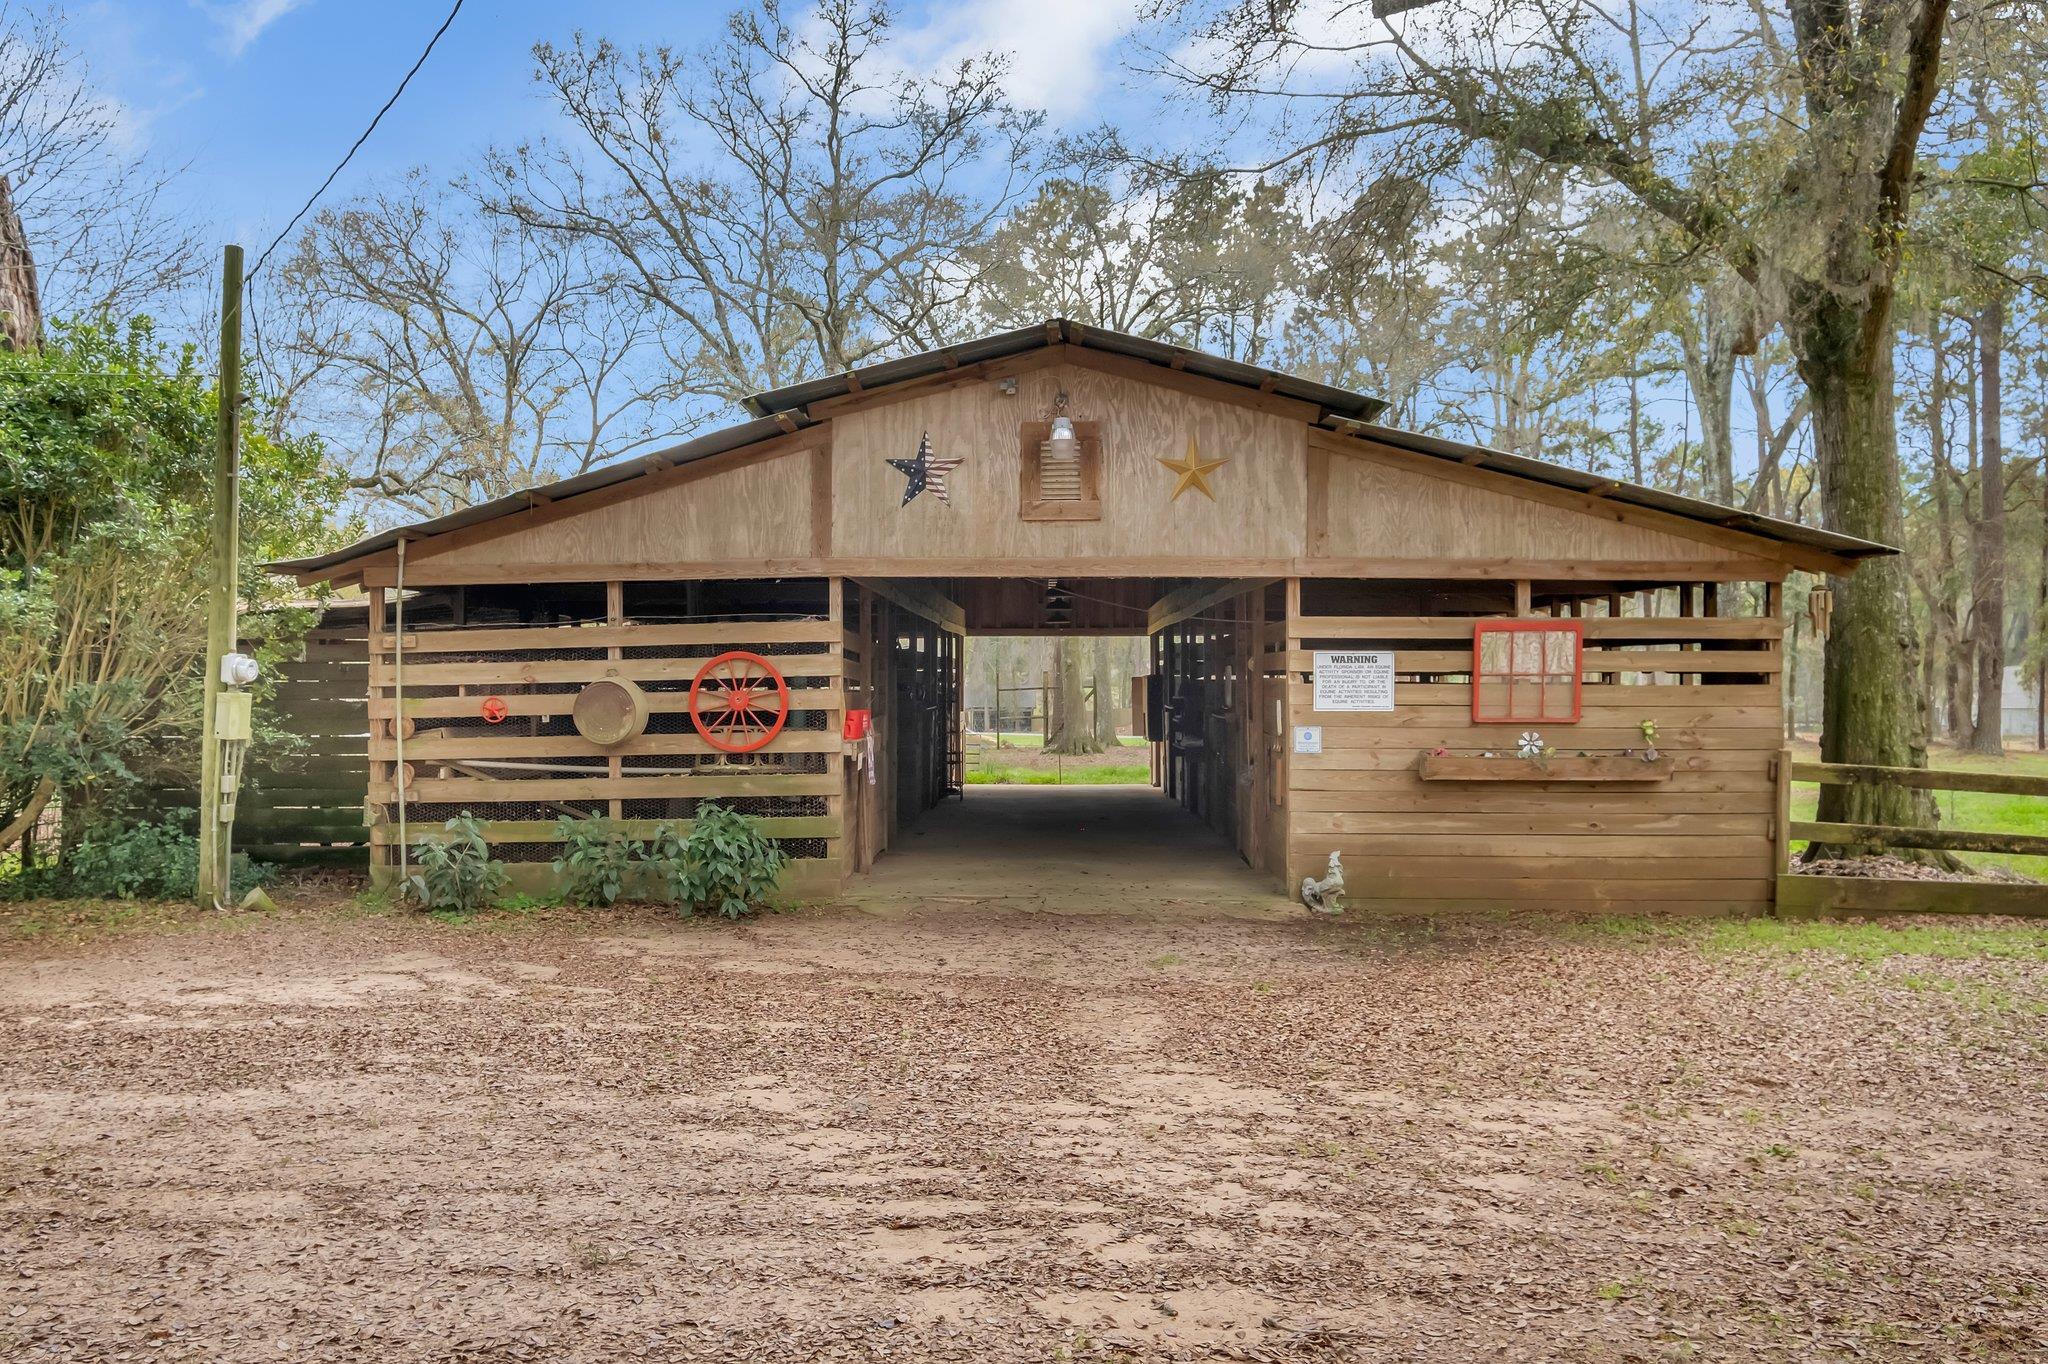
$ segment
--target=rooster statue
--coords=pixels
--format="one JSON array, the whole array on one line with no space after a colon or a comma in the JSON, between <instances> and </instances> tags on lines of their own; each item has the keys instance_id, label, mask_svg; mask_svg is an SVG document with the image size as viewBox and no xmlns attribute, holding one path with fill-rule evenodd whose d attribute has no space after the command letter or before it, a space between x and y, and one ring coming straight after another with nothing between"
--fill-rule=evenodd
<instances>
[{"instance_id":1,"label":"rooster statue","mask_svg":"<svg viewBox=\"0 0 2048 1364\"><path fill-rule=\"evenodd\" d=\"M1305 876L1301 892L1302 901L1312 912L1333 914L1341 913L1343 909L1342 899L1345 887L1340 852L1333 851L1330 855L1326 875L1320 879Z\"/></svg>"}]
</instances>

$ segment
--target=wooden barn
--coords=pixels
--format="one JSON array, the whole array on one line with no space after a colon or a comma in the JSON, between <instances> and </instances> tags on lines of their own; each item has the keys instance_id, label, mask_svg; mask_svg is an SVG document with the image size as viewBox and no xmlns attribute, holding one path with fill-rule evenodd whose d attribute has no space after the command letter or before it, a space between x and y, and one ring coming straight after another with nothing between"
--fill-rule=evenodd
<instances>
[{"instance_id":1,"label":"wooden barn","mask_svg":"<svg viewBox=\"0 0 2048 1364\"><path fill-rule=\"evenodd\" d=\"M1150 637L1146 716L1158 788L1131 798L1174 802L1222 836L1275 892L1318 875L1340 853L1353 906L1757 909L1769 904L1776 867L1787 571L1841 574L1884 547L1511 455L1381 426L1378 400L1172 346L1056 321L755 396L752 420L659 452L275 568L308 583L362 584L368 594L368 839L374 875L391 876L402 840L430 839L448 816L473 811L524 883L545 882L560 814L603 814L647 828L715 799L754 814L793 853L792 892L827 894L863 873L942 799L963 794L963 636L1068 632Z\"/></svg>"}]
</instances>

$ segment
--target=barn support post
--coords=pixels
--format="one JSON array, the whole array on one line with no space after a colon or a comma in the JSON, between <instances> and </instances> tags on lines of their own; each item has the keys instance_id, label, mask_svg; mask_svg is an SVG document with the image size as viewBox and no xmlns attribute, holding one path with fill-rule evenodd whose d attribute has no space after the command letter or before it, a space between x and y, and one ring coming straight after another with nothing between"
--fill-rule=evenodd
<instances>
[{"instance_id":1,"label":"barn support post","mask_svg":"<svg viewBox=\"0 0 2048 1364\"><path fill-rule=\"evenodd\" d=\"M624 598L624 582L614 579L606 582L606 622L609 627L617 628L625 625ZM623 776L623 758L615 750L607 756L607 773L610 778L617 779ZM623 799L615 796L608 802L608 815L615 821L621 819L623 812ZM622 647L615 643L606 648L607 661L617 662L623 658Z\"/></svg>"},{"instance_id":2,"label":"barn support post","mask_svg":"<svg viewBox=\"0 0 2048 1364\"><path fill-rule=\"evenodd\" d=\"M1274 778L1277 804L1274 825L1278 832L1278 846L1275 859L1283 892L1291 885L1289 870L1293 840L1293 801L1291 797L1293 776L1292 738L1297 717L1294 708L1292 683L1297 675L1307 678L1307 673L1298 674L1290 667L1305 646L1306 638L1303 632L1303 579L1290 576L1284 586L1282 635L1285 647L1282 655L1281 712L1280 738Z\"/></svg>"},{"instance_id":3,"label":"barn support post","mask_svg":"<svg viewBox=\"0 0 2048 1364\"><path fill-rule=\"evenodd\" d=\"M374 788L389 779L389 767L378 754L379 741L389 737L393 727L403 722L402 712L389 720L377 717L383 686L382 661L385 608L385 588L373 585L367 588L366 690L368 711L367 769L369 785ZM372 819L367 835L372 879L375 885L386 864L389 839L386 826L381 819Z\"/></svg>"},{"instance_id":4,"label":"barn support post","mask_svg":"<svg viewBox=\"0 0 2048 1364\"><path fill-rule=\"evenodd\" d=\"M406 724L404 699L405 599L406 538L400 537L396 544L396 577L394 593L393 674L394 709L395 719L393 725L395 762L394 775L397 808L398 846L397 885L402 896L409 873L408 805L411 785L405 755Z\"/></svg>"},{"instance_id":5,"label":"barn support post","mask_svg":"<svg viewBox=\"0 0 2048 1364\"><path fill-rule=\"evenodd\" d=\"M841 835L827 847L847 872L857 870L860 859L858 850L859 826L855 804L856 791L852 784L858 777L857 770L850 770L844 759L843 750L827 755L828 770L837 774L841 779L835 790L825 796L826 814L837 822ZM843 736L846 710L852 703L843 666L846 638L844 578L832 574L827 580L826 620L832 631L829 650L842 660L841 674L828 685L836 694L836 712Z\"/></svg>"}]
</instances>

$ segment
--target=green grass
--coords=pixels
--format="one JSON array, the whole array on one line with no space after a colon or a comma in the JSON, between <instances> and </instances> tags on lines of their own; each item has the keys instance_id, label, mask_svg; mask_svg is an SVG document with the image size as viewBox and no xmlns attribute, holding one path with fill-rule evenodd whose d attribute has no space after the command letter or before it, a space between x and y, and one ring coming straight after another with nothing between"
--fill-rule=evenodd
<instances>
[{"instance_id":1,"label":"green grass","mask_svg":"<svg viewBox=\"0 0 2048 1364\"><path fill-rule=\"evenodd\" d=\"M1075 764L1062 770L1000 766L977 766L966 773L967 784L1092 785L1146 784L1149 780L1149 766L1138 764L1112 764L1082 765L1077 759Z\"/></svg>"},{"instance_id":2,"label":"green grass","mask_svg":"<svg viewBox=\"0 0 2048 1364\"><path fill-rule=\"evenodd\" d=\"M1020 733L1004 732L1001 736L1002 748L1041 749L1044 743L1044 735L1034 732ZM1118 744L1123 747L1143 747L1148 741L1141 736L1119 735ZM986 739L989 751L995 751L996 736L992 734L984 735L977 733L976 737Z\"/></svg>"},{"instance_id":3,"label":"green grass","mask_svg":"<svg viewBox=\"0 0 2048 1364\"><path fill-rule=\"evenodd\" d=\"M1793 981L1810 978L1836 981L1835 988L1856 988L1876 982L1913 993L1949 998L1977 1015L2048 1017L2048 980L2039 968L2048 963L2048 924L1979 924L1886 920L1873 922L1797 921L1758 919L1693 922L1642 917L1606 919L1579 925L1578 932L1638 942L1685 941L1706 956L1761 965ZM1761 1124L1764 1115L1749 1109L1739 1116L1752 1125ZM1767 1147L1767 1154L1788 1158L1790 1153Z\"/></svg>"},{"instance_id":4,"label":"green grass","mask_svg":"<svg viewBox=\"0 0 2048 1364\"><path fill-rule=\"evenodd\" d=\"M1619 916L1581 922L1568 929L1575 935L1651 940L1686 939L1711 955L1758 953L1792 956L1814 952L1866 964L1900 956L1959 961L2048 962L2048 924L1981 926L1972 924L1878 921L1783 920L1764 918L1697 921Z\"/></svg>"},{"instance_id":5,"label":"green grass","mask_svg":"<svg viewBox=\"0 0 2048 1364\"><path fill-rule=\"evenodd\" d=\"M1942 828L1980 832L2048 835L2048 798L1975 792L1936 792ZM2048 754L2011 747L2004 757L1989 757L1940 748L1929 755L1932 768L2048 777ZM1971 867L1999 868L2034 877L2048 876L2048 861L2036 856L1961 852L1955 856ZM1812 821L1816 814L1819 786L1811 783L1796 783L1793 788L1791 818L1795 821ZM1810 745L1801 745L1796 755L1802 760L1818 760ZM1804 840L1794 840L1794 850L1804 849Z\"/></svg>"},{"instance_id":6,"label":"green grass","mask_svg":"<svg viewBox=\"0 0 2048 1364\"><path fill-rule=\"evenodd\" d=\"M2048 963L2048 925L1986 927L1946 924L1871 922L1799 921L1753 919L1716 921L1705 927L1702 944L1712 952L1760 951L1787 954L1819 952L1867 963L1893 957L1922 957L1947 960L2001 960Z\"/></svg>"},{"instance_id":7,"label":"green grass","mask_svg":"<svg viewBox=\"0 0 2048 1364\"><path fill-rule=\"evenodd\" d=\"M1107 785L1146 784L1150 781L1149 762L1132 762L1131 748L1143 749L1147 741L1138 737L1120 736L1119 747L1100 754L1065 756L1043 752L1043 736L1037 734L1005 735L1002 749L987 741L971 752L965 781L978 785L1015 784L1040 785Z\"/></svg>"}]
</instances>

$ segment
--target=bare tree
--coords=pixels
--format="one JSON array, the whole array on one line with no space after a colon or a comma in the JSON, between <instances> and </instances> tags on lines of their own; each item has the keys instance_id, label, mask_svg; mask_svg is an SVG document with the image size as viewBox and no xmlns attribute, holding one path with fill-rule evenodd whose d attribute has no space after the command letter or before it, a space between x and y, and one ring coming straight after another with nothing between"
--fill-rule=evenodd
<instances>
[{"instance_id":1,"label":"bare tree","mask_svg":"<svg viewBox=\"0 0 2048 1364\"><path fill-rule=\"evenodd\" d=\"M1457 362L1440 324L1456 290L1439 266L1434 243L1429 239L1440 205L1430 183L1401 175L1386 175L1368 182L1345 208L1312 226L1302 273L1302 293L1282 344L1281 361L1289 369L1341 386L1370 392L1389 402L1388 422L1417 429L1429 425L1435 391Z\"/></svg>"},{"instance_id":2,"label":"bare tree","mask_svg":"<svg viewBox=\"0 0 2048 1364\"><path fill-rule=\"evenodd\" d=\"M1008 217L978 252L983 259L971 305L984 328L1017 327L1050 317L1063 317L1134 335L1168 338L1195 330L1203 312L1192 282L1167 272L1168 237L1174 228L1169 206L1170 193L1085 178L1061 178L1043 185L1036 196Z\"/></svg>"},{"instance_id":3,"label":"bare tree","mask_svg":"<svg viewBox=\"0 0 2048 1364\"><path fill-rule=\"evenodd\" d=\"M1135 335L1170 340L1256 362L1274 348L1298 293L1308 241L1306 225L1288 204L1286 187L1266 180L1149 166L1112 145L1087 150L1072 173L1049 182L1007 218L978 253L972 306L983 326L1009 327L1057 315Z\"/></svg>"},{"instance_id":4,"label":"bare tree","mask_svg":"<svg viewBox=\"0 0 2048 1364\"><path fill-rule=\"evenodd\" d=\"M665 47L627 53L603 39L537 46L538 77L588 146L526 146L497 159L503 209L523 222L603 243L618 256L624 281L664 318L671 363L688 391L730 400L822 372L845 370L892 348L936 342L974 281L974 248L1029 187L1028 145L1040 118L1011 109L1002 91L1005 60L985 55L928 75L904 71L885 47L892 16L884 5L828 0L813 14L788 17L776 0L732 16L723 40L706 52L685 56Z\"/></svg>"},{"instance_id":5,"label":"bare tree","mask_svg":"<svg viewBox=\"0 0 2048 1364\"><path fill-rule=\"evenodd\" d=\"M1675 329L1685 374L1699 418L1704 471L1704 496L1726 506L1736 502L1733 412L1734 385L1740 357L1754 353L1759 339L1759 312L1753 291L1721 271L1712 271L1684 291L1682 321Z\"/></svg>"},{"instance_id":6,"label":"bare tree","mask_svg":"<svg viewBox=\"0 0 2048 1364\"><path fill-rule=\"evenodd\" d=\"M31 10L0 0L0 176L10 181L27 236L42 264L42 292L46 310L53 315L79 316L161 310L165 297L195 280L204 263L197 226L165 202L176 173L120 151L118 107L93 90L84 61L69 42L61 9Z\"/></svg>"},{"instance_id":7,"label":"bare tree","mask_svg":"<svg viewBox=\"0 0 2048 1364\"><path fill-rule=\"evenodd\" d=\"M1750 405L1751 427L1755 443L1754 466L1745 507L1780 519L1797 519L1794 490L1803 472L1797 465L1796 442L1804 429L1810 409L1809 398L1801 389L1781 418L1775 414L1773 374L1784 367L1783 343L1765 340L1749 353L1742 369Z\"/></svg>"},{"instance_id":8,"label":"bare tree","mask_svg":"<svg viewBox=\"0 0 2048 1364\"><path fill-rule=\"evenodd\" d=\"M588 244L492 213L463 185L439 185L417 171L397 185L317 215L286 265L265 351L278 413L327 421L352 459L351 487L416 514L434 514L553 478L573 475L674 432L667 422L672 386L658 364L646 308L598 265Z\"/></svg>"}]
</instances>

